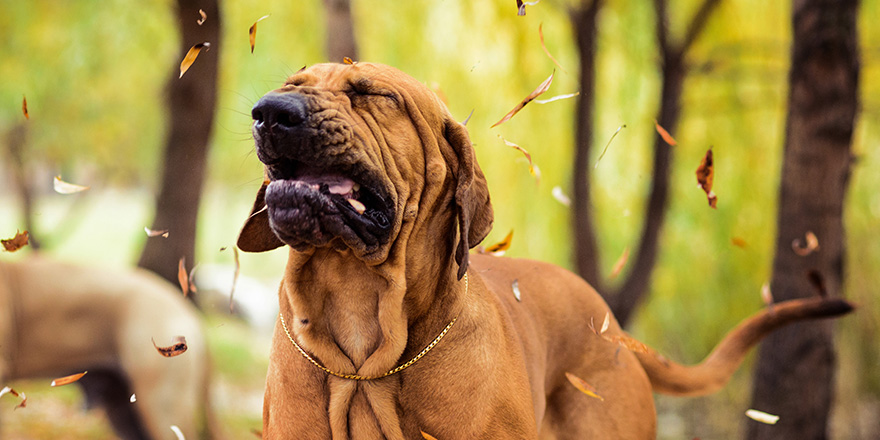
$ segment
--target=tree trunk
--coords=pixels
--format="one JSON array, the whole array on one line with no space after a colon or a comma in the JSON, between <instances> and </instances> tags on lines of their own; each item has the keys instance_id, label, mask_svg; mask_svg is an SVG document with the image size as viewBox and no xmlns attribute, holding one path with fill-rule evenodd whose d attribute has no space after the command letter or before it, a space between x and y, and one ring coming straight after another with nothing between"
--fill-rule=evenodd
<instances>
[{"instance_id":1,"label":"tree trunk","mask_svg":"<svg viewBox=\"0 0 880 440\"><path fill-rule=\"evenodd\" d=\"M793 10L794 39L791 54L789 99L777 226L778 230L770 291L777 301L813 295L819 290L830 296L840 295L842 290L845 243L842 215L851 162L851 143L858 104L857 97L859 70L856 27L857 0L795 0ZM831 322L811 322L789 326L769 336L761 346L754 385L752 407L781 416L776 426L748 422L748 439L828 439L828 418L834 390L835 357ZM806 256L800 256L792 249L795 239L803 243L808 232L814 233L819 242L820 248Z\"/></svg>"},{"instance_id":2,"label":"tree trunk","mask_svg":"<svg viewBox=\"0 0 880 440\"><path fill-rule=\"evenodd\" d=\"M666 213L673 149L663 141L659 134L654 137L654 152L652 182L644 223L632 266L619 289L614 290L604 284L599 271L600 255L590 208L590 172L589 159L592 141L593 100L595 85L595 64L596 16L601 2L596 0L573 11L571 15L580 54L580 77L582 93L577 105L573 200L574 206L573 219L575 239L575 259L577 272L603 295L621 325L625 325L648 290L652 271L657 259L659 238ZM681 42L676 45L670 43L669 36L666 0L654 0L657 43L662 62L661 71L661 94L658 122L669 131L674 132L677 127L680 115L681 100L686 73L685 58L688 51L705 26L721 0L704 0L689 24Z\"/></svg>"},{"instance_id":3,"label":"tree trunk","mask_svg":"<svg viewBox=\"0 0 880 440\"><path fill-rule=\"evenodd\" d=\"M323 0L326 19L326 53L329 61L334 62L342 62L343 58L348 57L356 61L359 59L358 49L354 32L354 26L351 11L351 0Z\"/></svg>"},{"instance_id":4,"label":"tree trunk","mask_svg":"<svg viewBox=\"0 0 880 440\"><path fill-rule=\"evenodd\" d=\"M156 203L155 218L151 228L169 230L169 238L154 237L148 239L140 258L138 266L148 269L177 284L178 260L184 256L189 265L193 265L195 248L196 225L214 116L219 51L215 49L207 51L203 50L184 76L178 79L179 72L176 68L172 69L167 85L170 130L167 136L164 153L161 187ZM216 0L178 0L178 25L181 30L180 60L194 44L208 41L215 47L220 44L221 14ZM207 19L201 27L196 21L200 18L199 9L203 9L207 15Z\"/></svg>"}]
</instances>

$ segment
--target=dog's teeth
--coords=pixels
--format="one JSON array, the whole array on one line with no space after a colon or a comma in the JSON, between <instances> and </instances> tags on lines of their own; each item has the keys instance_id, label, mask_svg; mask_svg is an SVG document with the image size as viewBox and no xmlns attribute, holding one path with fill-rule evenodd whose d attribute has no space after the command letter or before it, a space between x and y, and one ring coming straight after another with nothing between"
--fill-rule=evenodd
<instances>
[{"instance_id":1,"label":"dog's teeth","mask_svg":"<svg viewBox=\"0 0 880 440\"><path fill-rule=\"evenodd\" d=\"M347 199L348 203L353 207L358 214L362 214L365 212L366 208L362 203L357 200L353 199Z\"/></svg>"}]
</instances>

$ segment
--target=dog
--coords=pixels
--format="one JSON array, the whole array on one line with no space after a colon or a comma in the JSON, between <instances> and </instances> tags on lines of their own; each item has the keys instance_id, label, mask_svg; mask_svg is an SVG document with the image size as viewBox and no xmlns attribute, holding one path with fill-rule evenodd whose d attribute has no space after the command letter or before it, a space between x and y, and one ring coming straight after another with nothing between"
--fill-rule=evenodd
<instances>
[{"instance_id":1,"label":"dog","mask_svg":"<svg viewBox=\"0 0 880 440\"><path fill-rule=\"evenodd\" d=\"M209 363L207 345L196 310L169 283L146 271L123 271L83 267L34 256L21 262L0 262L0 384L19 379L50 379L88 371L77 383L82 387L89 406L103 407L116 434L124 439L177 439L171 426L175 425L187 439L212 438L215 433L208 398ZM177 357L165 358L152 346L151 339L159 346L168 346L175 336L186 337L187 350Z\"/></svg>"},{"instance_id":2,"label":"dog","mask_svg":"<svg viewBox=\"0 0 880 440\"><path fill-rule=\"evenodd\" d=\"M655 437L656 419L652 391L688 396L706 394L723 387L752 344L776 327L795 320L843 315L852 308L844 301L819 298L782 303L747 320L728 335L702 364L686 368L639 347L623 332L600 295L581 278L564 269L536 261L468 254L490 231L494 217L488 190L465 127L454 119L433 92L408 75L388 66L360 62L352 64L319 64L292 75L281 88L263 96L252 109L256 154L265 166L265 178L236 244L245 252L262 252L287 245L289 257L279 291L281 313L274 330L263 412L264 439L420 439L427 435L440 439L646 439ZM568 377L580 378L605 400L589 397L577 389Z\"/></svg>"}]
</instances>

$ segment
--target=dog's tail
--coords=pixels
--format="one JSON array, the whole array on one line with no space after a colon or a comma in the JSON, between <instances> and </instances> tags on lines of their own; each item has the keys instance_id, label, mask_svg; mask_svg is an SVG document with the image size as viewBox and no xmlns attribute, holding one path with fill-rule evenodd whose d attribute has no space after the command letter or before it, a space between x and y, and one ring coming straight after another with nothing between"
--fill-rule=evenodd
<instances>
[{"instance_id":1,"label":"dog's tail","mask_svg":"<svg viewBox=\"0 0 880 440\"><path fill-rule=\"evenodd\" d=\"M669 361L650 351L639 351L635 353L647 374L654 390L659 393L683 396L693 396L710 394L722 388L729 380L747 354L750 348L772 331L790 323L804 320L837 317L851 312L854 308L853 304L841 299L821 298L791 300L774 304L766 309L746 319L726 335L710 354L701 363L691 366L685 366Z\"/></svg>"}]
</instances>

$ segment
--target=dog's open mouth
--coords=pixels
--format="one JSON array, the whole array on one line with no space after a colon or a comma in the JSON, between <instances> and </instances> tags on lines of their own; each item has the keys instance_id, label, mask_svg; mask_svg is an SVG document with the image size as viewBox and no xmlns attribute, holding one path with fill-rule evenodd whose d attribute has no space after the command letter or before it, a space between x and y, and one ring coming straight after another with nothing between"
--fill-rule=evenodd
<instances>
[{"instance_id":1,"label":"dog's open mouth","mask_svg":"<svg viewBox=\"0 0 880 440\"><path fill-rule=\"evenodd\" d=\"M324 169L293 160L284 159L266 166L271 182L266 191L266 199L271 227L281 240L297 249L302 249L307 245L324 246L339 238L346 247L369 253L386 242L390 232L390 220L393 214L389 198L380 187L362 172L346 170Z\"/></svg>"}]
</instances>

